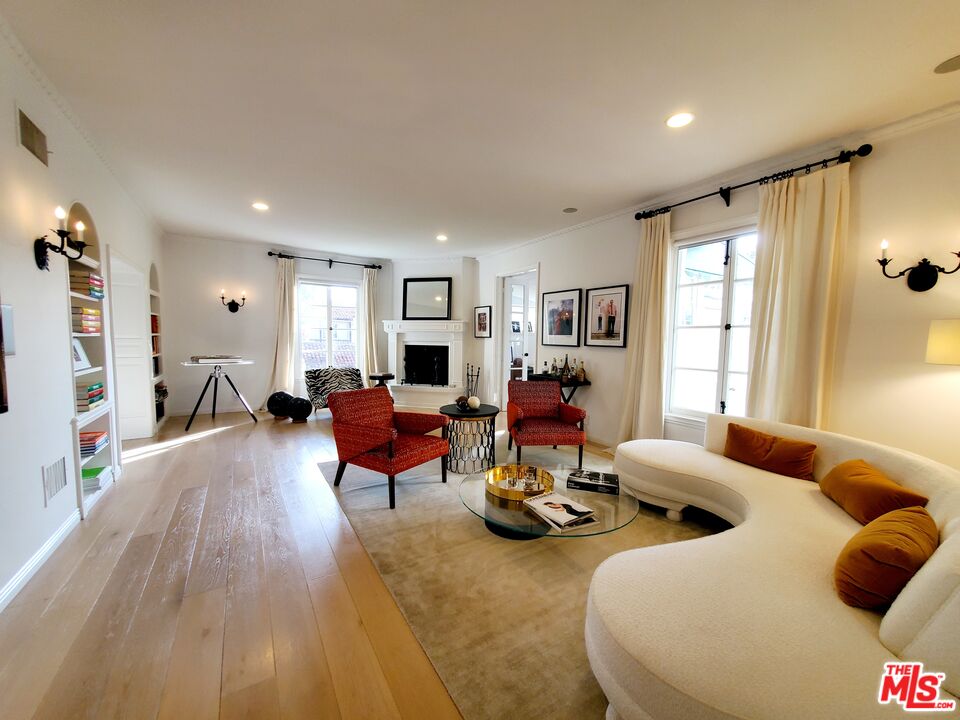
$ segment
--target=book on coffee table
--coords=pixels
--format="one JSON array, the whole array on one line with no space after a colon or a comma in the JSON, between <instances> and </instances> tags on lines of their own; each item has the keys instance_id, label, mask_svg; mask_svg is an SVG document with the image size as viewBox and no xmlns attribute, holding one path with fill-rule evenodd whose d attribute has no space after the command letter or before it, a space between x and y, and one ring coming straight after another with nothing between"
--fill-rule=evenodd
<instances>
[{"instance_id":1,"label":"book on coffee table","mask_svg":"<svg viewBox=\"0 0 960 720\"><path fill-rule=\"evenodd\" d=\"M558 493L550 492L527 499L523 501L525 507L537 516L562 533L589 524L597 522L592 509Z\"/></svg>"},{"instance_id":2,"label":"book on coffee table","mask_svg":"<svg viewBox=\"0 0 960 720\"><path fill-rule=\"evenodd\" d=\"M582 469L577 469L569 474L566 483L567 488L571 489L617 495L619 494L619 475L612 473L604 473Z\"/></svg>"}]
</instances>

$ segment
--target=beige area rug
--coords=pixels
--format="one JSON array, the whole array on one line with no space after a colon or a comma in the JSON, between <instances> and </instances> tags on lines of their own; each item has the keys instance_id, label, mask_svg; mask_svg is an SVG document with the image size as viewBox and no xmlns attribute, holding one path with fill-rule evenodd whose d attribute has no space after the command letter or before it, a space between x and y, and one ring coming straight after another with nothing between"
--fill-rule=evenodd
<instances>
[{"instance_id":1,"label":"beige area rug","mask_svg":"<svg viewBox=\"0 0 960 720\"><path fill-rule=\"evenodd\" d=\"M446 486L440 482L439 461L434 461L397 476L396 510L389 510L386 477L349 465L340 487L334 489L345 512L465 719L603 718L607 702L589 667L583 639L586 594L593 571L605 558L623 550L699 537L725 528L724 522L705 514L678 524L667 520L661 511L642 505L640 515L627 527L604 535L582 538L543 538L527 541L506 540L487 531L482 520L466 509L459 500L458 485L464 476L449 474ZM528 448L523 461L547 466L576 461L575 453L547 448L539 451ZM585 467L609 470L609 458L585 457ZM337 462L319 464L324 476L332 486Z\"/></svg>"}]
</instances>

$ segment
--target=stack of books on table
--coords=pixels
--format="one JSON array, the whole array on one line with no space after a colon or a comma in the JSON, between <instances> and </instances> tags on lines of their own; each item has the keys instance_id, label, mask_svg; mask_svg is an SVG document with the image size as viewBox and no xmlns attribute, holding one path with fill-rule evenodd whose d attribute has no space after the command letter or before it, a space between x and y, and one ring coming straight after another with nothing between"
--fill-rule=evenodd
<instances>
[{"instance_id":1,"label":"stack of books on table","mask_svg":"<svg viewBox=\"0 0 960 720\"><path fill-rule=\"evenodd\" d=\"M101 300L104 296L104 281L102 277L94 273L81 270L70 270L70 288L73 292Z\"/></svg>"},{"instance_id":2,"label":"stack of books on table","mask_svg":"<svg viewBox=\"0 0 960 720\"><path fill-rule=\"evenodd\" d=\"M79 381L76 385L76 409L78 414L91 411L103 404L105 401L103 382L98 382L90 384Z\"/></svg>"},{"instance_id":3,"label":"stack of books on table","mask_svg":"<svg viewBox=\"0 0 960 720\"><path fill-rule=\"evenodd\" d=\"M72 317L72 328L74 333L91 334L97 334L102 332L102 318L100 309L77 306L71 307Z\"/></svg>"},{"instance_id":4,"label":"stack of books on table","mask_svg":"<svg viewBox=\"0 0 960 720\"><path fill-rule=\"evenodd\" d=\"M82 488L85 493L94 492L101 489L101 483L110 476L109 468L103 467L92 467L90 468L82 468L81 472L82 476Z\"/></svg>"},{"instance_id":5,"label":"stack of books on table","mask_svg":"<svg viewBox=\"0 0 960 720\"><path fill-rule=\"evenodd\" d=\"M80 432L79 435L81 457L85 458L94 455L104 448L109 442L109 437L105 431L94 431L90 432Z\"/></svg>"},{"instance_id":6,"label":"stack of books on table","mask_svg":"<svg viewBox=\"0 0 960 720\"><path fill-rule=\"evenodd\" d=\"M559 493L551 492L523 500L523 504L526 508L553 528L562 533L568 531L598 522L593 510Z\"/></svg>"},{"instance_id":7,"label":"stack of books on table","mask_svg":"<svg viewBox=\"0 0 960 720\"><path fill-rule=\"evenodd\" d=\"M191 357L191 362L201 364L225 364L238 363L242 361L242 357L231 355L196 355Z\"/></svg>"},{"instance_id":8,"label":"stack of books on table","mask_svg":"<svg viewBox=\"0 0 960 720\"><path fill-rule=\"evenodd\" d=\"M581 469L577 469L568 475L566 487L571 489L618 495L619 491L619 475L612 473L604 473Z\"/></svg>"}]
</instances>

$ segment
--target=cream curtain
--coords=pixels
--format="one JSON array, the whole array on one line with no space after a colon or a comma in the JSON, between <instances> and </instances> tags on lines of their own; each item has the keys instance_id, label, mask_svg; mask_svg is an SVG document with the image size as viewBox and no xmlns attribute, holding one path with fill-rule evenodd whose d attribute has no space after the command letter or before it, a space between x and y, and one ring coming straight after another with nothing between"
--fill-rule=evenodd
<instances>
[{"instance_id":1,"label":"cream curtain","mask_svg":"<svg viewBox=\"0 0 960 720\"><path fill-rule=\"evenodd\" d=\"M294 374L296 334L296 275L294 259L282 258L277 260L276 291L277 303L276 307L277 329L274 359L269 390L267 396L277 391L294 392ZM265 409L266 397L261 408Z\"/></svg>"},{"instance_id":2,"label":"cream curtain","mask_svg":"<svg viewBox=\"0 0 960 720\"><path fill-rule=\"evenodd\" d=\"M839 284L849 219L849 164L840 164L828 169L760 186L757 256L751 317L750 370L747 398L748 416L820 428L827 417L837 330Z\"/></svg>"},{"instance_id":3,"label":"cream curtain","mask_svg":"<svg viewBox=\"0 0 960 720\"><path fill-rule=\"evenodd\" d=\"M369 388L373 383L369 378L370 374L378 371L376 332L376 292L377 268L364 268L359 301L358 315L360 323L359 330L362 339L361 346L361 369L364 382Z\"/></svg>"},{"instance_id":4,"label":"cream curtain","mask_svg":"<svg viewBox=\"0 0 960 720\"><path fill-rule=\"evenodd\" d=\"M627 338L626 376L624 380L624 408L618 432L618 441L640 438L663 438L664 331L665 319L665 306L664 301L666 262L670 239L670 212L641 221L641 238L633 284L630 317Z\"/></svg>"}]
</instances>

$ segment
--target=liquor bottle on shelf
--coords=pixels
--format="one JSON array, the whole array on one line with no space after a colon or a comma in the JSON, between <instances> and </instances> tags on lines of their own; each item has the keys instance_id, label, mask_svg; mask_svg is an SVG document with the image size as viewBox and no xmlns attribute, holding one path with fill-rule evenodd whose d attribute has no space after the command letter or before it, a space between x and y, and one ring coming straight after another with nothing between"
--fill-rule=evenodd
<instances>
[{"instance_id":1,"label":"liquor bottle on shelf","mask_svg":"<svg viewBox=\"0 0 960 720\"><path fill-rule=\"evenodd\" d=\"M545 375L549 373L549 369L547 361L543 361L543 369L542 373Z\"/></svg>"},{"instance_id":2,"label":"liquor bottle on shelf","mask_svg":"<svg viewBox=\"0 0 960 720\"><path fill-rule=\"evenodd\" d=\"M583 383L586 379L586 374L583 360L581 360L577 368L576 375L578 381Z\"/></svg>"},{"instance_id":3,"label":"liquor bottle on shelf","mask_svg":"<svg viewBox=\"0 0 960 720\"><path fill-rule=\"evenodd\" d=\"M556 375L558 371L557 363L557 359L554 357L552 360L552 364L550 370L550 374L552 375Z\"/></svg>"},{"instance_id":4,"label":"liquor bottle on shelf","mask_svg":"<svg viewBox=\"0 0 960 720\"><path fill-rule=\"evenodd\" d=\"M570 372L569 356L565 355L564 363L562 368L561 375L561 380L565 381L569 380L570 376Z\"/></svg>"}]
</instances>

